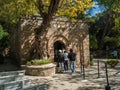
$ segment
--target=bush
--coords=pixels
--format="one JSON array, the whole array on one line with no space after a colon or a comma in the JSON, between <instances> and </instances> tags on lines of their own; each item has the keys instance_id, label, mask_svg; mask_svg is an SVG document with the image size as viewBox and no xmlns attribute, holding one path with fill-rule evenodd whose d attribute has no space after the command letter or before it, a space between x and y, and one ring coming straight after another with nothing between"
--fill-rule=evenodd
<instances>
[{"instance_id":1,"label":"bush","mask_svg":"<svg viewBox=\"0 0 120 90\"><path fill-rule=\"evenodd\" d=\"M41 59L34 59L36 60L29 61L28 60L27 65L40 65L52 63L52 60L48 60L44 59L40 60Z\"/></svg>"},{"instance_id":2,"label":"bush","mask_svg":"<svg viewBox=\"0 0 120 90\"><path fill-rule=\"evenodd\" d=\"M107 64L111 66L113 68L120 62L116 59L108 59L107 62Z\"/></svg>"},{"instance_id":3,"label":"bush","mask_svg":"<svg viewBox=\"0 0 120 90\"><path fill-rule=\"evenodd\" d=\"M2 53L5 49L9 47L9 45L10 35L6 32L4 31L2 26L0 24L0 51L1 55Z\"/></svg>"}]
</instances>

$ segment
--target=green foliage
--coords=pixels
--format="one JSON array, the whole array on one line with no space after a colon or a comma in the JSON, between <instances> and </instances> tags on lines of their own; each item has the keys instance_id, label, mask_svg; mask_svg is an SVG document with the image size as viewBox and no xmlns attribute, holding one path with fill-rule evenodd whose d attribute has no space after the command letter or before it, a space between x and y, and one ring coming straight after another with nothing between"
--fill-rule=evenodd
<instances>
[{"instance_id":1,"label":"green foliage","mask_svg":"<svg viewBox=\"0 0 120 90\"><path fill-rule=\"evenodd\" d=\"M113 19L114 17L114 25L113 29L116 30L120 30L120 17L119 19L120 15L119 17L120 13L120 1L118 0L96 0L98 1L100 5L104 5L106 8L106 10L111 11L113 12L111 13L110 13L112 17Z\"/></svg>"},{"instance_id":2,"label":"green foliage","mask_svg":"<svg viewBox=\"0 0 120 90\"><path fill-rule=\"evenodd\" d=\"M23 17L25 15L29 15L35 13L37 12L35 11L37 11L35 6L34 5L34 1L36 0L1 0L0 3L0 20L3 21L11 23L15 23L18 22L19 18Z\"/></svg>"},{"instance_id":3,"label":"green foliage","mask_svg":"<svg viewBox=\"0 0 120 90\"><path fill-rule=\"evenodd\" d=\"M34 59L36 60L29 61L28 60L27 65L42 65L52 63L52 60L48 60L44 59L40 60L38 59Z\"/></svg>"},{"instance_id":4,"label":"green foliage","mask_svg":"<svg viewBox=\"0 0 120 90\"><path fill-rule=\"evenodd\" d=\"M1 25L0 26L0 52L1 52L6 48L8 47L9 43L9 34L7 32L3 31L3 29Z\"/></svg>"},{"instance_id":5,"label":"green foliage","mask_svg":"<svg viewBox=\"0 0 120 90\"><path fill-rule=\"evenodd\" d=\"M68 17L74 22L75 22L77 17L80 15L81 16L85 14L86 14L86 9L89 9L94 6L94 2L91 0L86 0L82 1L82 0L81 1L75 0L64 0L64 2L62 6L62 8L58 9L58 11L57 15L63 16L67 16Z\"/></svg>"},{"instance_id":6,"label":"green foliage","mask_svg":"<svg viewBox=\"0 0 120 90\"><path fill-rule=\"evenodd\" d=\"M111 36L113 37L107 36L105 36L104 41L106 43L110 46L114 48L117 47L119 47L120 45L120 36L118 35L114 36Z\"/></svg>"},{"instance_id":7,"label":"green foliage","mask_svg":"<svg viewBox=\"0 0 120 90\"><path fill-rule=\"evenodd\" d=\"M3 28L0 24L0 40L4 37L8 36L8 33L3 31Z\"/></svg>"},{"instance_id":8,"label":"green foliage","mask_svg":"<svg viewBox=\"0 0 120 90\"><path fill-rule=\"evenodd\" d=\"M114 67L120 62L116 59L108 59L107 62L107 64L111 66L112 67Z\"/></svg>"},{"instance_id":9,"label":"green foliage","mask_svg":"<svg viewBox=\"0 0 120 90\"><path fill-rule=\"evenodd\" d=\"M99 17L97 14L96 18L94 18L93 17L91 21L91 19L88 21L90 21L89 23L90 27L89 31L90 29L90 42L91 48L95 49L93 48L99 49L103 49L107 46L109 46L110 49L118 47L120 47L120 28L119 30L120 23L119 25L120 21L117 18L115 23L114 20L115 22L115 18L112 16L114 16L114 12L111 10L107 10L109 11L106 11L100 14ZM95 23L94 20L94 19L95 19Z\"/></svg>"},{"instance_id":10,"label":"green foliage","mask_svg":"<svg viewBox=\"0 0 120 90\"><path fill-rule=\"evenodd\" d=\"M97 49L98 48L97 41L96 37L94 35L90 35L90 48L95 49Z\"/></svg>"},{"instance_id":11,"label":"green foliage","mask_svg":"<svg viewBox=\"0 0 120 90\"><path fill-rule=\"evenodd\" d=\"M111 8L114 2L118 0L96 0L100 3L99 4L103 5L107 8Z\"/></svg>"},{"instance_id":12,"label":"green foliage","mask_svg":"<svg viewBox=\"0 0 120 90\"><path fill-rule=\"evenodd\" d=\"M53 15L52 12L54 13L54 16L56 14L60 16L67 16L71 18L76 17L79 11L81 14L85 14L85 10L91 8L94 4L92 0L79 1L77 0L60 0L60 3L58 0L56 1L52 1L54 2L53 4L55 5L51 5L52 0L1 0L0 3L0 20L4 20L11 23L16 23L19 19L20 18L26 15L37 14L41 14L42 17L44 13L45 17L47 15L45 14L50 14L50 12L52 16ZM58 12L54 12L55 11L54 9L58 10L56 11ZM58 6L58 7L59 8L54 8L52 7L57 7ZM58 5L57 5L56 3L58 3Z\"/></svg>"},{"instance_id":13,"label":"green foliage","mask_svg":"<svg viewBox=\"0 0 120 90\"><path fill-rule=\"evenodd\" d=\"M28 65L32 65L30 61L27 61L26 65L27 64Z\"/></svg>"},{"instance_id":14,"label":"green foliage","mask_svg":"<svg viewBox=\"0 0 120 90\"><path fill-rule=\"evenodd\" d=\"M113 29L118 31L119 29L120 31L120 18L116 17L114 19L115 27L114 25Z\"/></svg>"}]
</instances>

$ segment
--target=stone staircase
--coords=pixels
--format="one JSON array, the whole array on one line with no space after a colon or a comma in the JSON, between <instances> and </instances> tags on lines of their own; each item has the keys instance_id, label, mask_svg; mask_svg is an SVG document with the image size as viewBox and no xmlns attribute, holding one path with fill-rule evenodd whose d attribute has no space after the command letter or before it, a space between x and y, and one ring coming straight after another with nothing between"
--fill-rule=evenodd
<instances>
[{"instance_id":1,"label":"stone staircase","mask_svg":"<svg viewBox=\"0 0 120 90\"><path fill-rule=\"evenodd\" d=\"M45 88L45 84L43 83L37 84L39 85L33 85L35 86L31 85L31 79L26 78L24 77L25 73L25 70L20 70L18 71L14 71L4 72L0 72L0 90L44 90Z\"/></svg>"}]
</instances>

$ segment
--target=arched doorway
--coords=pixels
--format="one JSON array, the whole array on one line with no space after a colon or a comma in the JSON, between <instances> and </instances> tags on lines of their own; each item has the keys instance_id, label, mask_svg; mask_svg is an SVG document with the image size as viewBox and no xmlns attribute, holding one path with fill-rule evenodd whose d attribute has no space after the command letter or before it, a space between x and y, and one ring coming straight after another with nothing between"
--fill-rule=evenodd
<instances>
[{"instance_id":1,"label":"arched doorway","mask_svg":"<svg viewBox=\"0 0 120 90\"><path fill-rule=\"evenodd\" d=\"M56 41L54 44L54 51L63 50L66 48L65 44L61 41Z\"/></svg>"},{"instance_id":2,"label":"arched doorway","mask_svg":"<svg viewBox=\"0 0 120 90\"><path fill-rule=\"evenodd\" d=\"M58 51L61 50L65 50L66 48L65 44L61 41L56 41L54 44L54 62L58 61L57 60Z\"/></svg>"}]
</instances>

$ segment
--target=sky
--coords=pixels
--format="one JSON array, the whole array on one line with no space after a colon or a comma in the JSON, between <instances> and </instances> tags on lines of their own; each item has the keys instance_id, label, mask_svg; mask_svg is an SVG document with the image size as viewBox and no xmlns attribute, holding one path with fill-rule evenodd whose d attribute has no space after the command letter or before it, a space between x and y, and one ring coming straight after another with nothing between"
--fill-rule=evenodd
<instances>
[{"instance_id":1,"label":"sky","mask_svg":"<svg viewBox=\"0 0 120 90\"><path fill-rule=\"evenodd\" d=\"M95 16L95 15L104 11L105 9L105 7L101 5L100 7L96 1L94 7L89 11L91 12L89 12L91 16Z\"/></svg>"}]
</instances>

